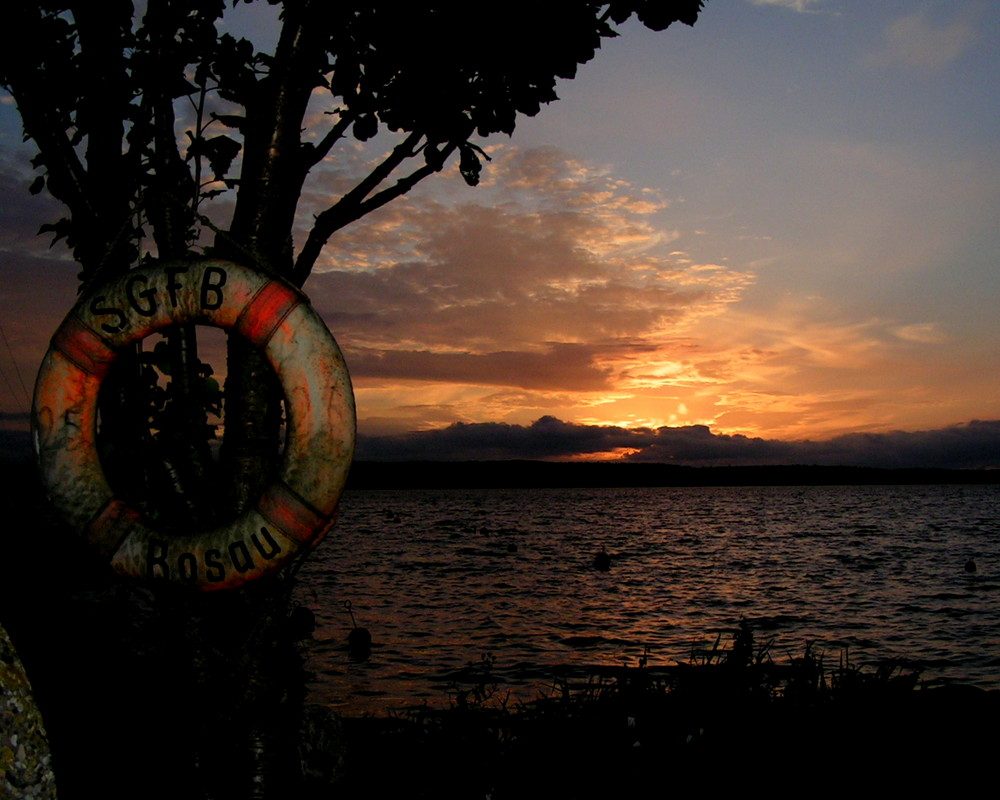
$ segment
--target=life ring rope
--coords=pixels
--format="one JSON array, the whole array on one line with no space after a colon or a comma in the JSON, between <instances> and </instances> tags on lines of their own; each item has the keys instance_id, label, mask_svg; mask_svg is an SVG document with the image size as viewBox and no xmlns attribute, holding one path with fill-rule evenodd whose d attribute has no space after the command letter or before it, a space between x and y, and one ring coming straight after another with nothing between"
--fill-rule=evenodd
<instances>
[{"instance_id":1,"label":"life ring rope","mask_svg":"<svg viewBox=\"0 0 1000 800\"><path fill-rule=\"evenodd\" d=\"M82 370L100 378L106 375L118 354L106 340L75 315L70 315L61 326L53 339L52 346Z\"/></svg>"},{"instance_id":2,"label":"life ring rope","mask_svg":"<svg viewBox=\"0 0 1000 800\"><path fill-rule=\"evenodd\" d=\"M282 481L276 480L266 488L258 504L259 512L291 538L301 543L308 541L327 521L326 517L295 492Z\"/></svg>"},{"instance_id":3,"label":"life ring rope","mask_svg":"<svg viewBox=\"0 0 1000 800\"><path fill-rule=\"evenodd\" d=\"M233 329L260 349L264 348L277 329L302 299L293 289L272 280L261 288L239 316Z\"/></svg>"},{"instance_id":4,"label":"life ring rope","mask_svg":"<svg viewBox=\"0 0 1000 800\"><path fill-rule=\"evenodd\" d=\"M86 538L98 551L103 556L110 558L121 546L134 527L141 520L142 514L121 500L112 496L101 508L86 526Z\"/></svg>"}]
</instances>

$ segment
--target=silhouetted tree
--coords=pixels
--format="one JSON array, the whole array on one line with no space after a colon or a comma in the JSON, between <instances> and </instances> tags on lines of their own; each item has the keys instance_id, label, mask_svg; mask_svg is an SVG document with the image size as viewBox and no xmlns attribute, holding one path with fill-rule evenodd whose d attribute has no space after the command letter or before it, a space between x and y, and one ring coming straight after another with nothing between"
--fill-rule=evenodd
<instances>
[{"instance_id":1,"label":"silhouetted tree","mask_svg":"<svg viewBox=\"0 0 1000 800\"><path fill-rule=\"evenodd\" d=\"M571 78L620 24L634 15L647 27L660 31L676 21L694 24L703 0L618 0L611 2L404 3L267 0L275 10L273 44L267 51L227 31L251 3L219 0L149 0L141 17L130 0L95 2L14 2L5 7L0 82L15 98L27 137L36 144L34 194L46 189L66 206L67 216L41 228L72 248L84 286L127 270L149 257L174 258L202 251L278 273L301 287L332 234L403 194L455 158L467 184L477 184L486 155L473 138L513 132L518 114L533 115L556 98L556 78ZM255 493L277 441L274 390L262 361L233 337L229 354L224 452L232 468L236 507ZM299 200L311 170L347 146L379 136L386 146L373 167L315 217L302 247L296 252L291 241ZM198 383L190 331L169 336L176 378Z\"/></svg>"},{"instance_id":2,"label":"silhouetted tree","mask_svg":"<svg viewBox=\"0 0 1000 800\"><path fill-rule=\"evenodd\" d=\"M13 0L5 5L0 35L0 81L17 103L27 137L35 146L33 194L46 190L66 207L65 216L41 228L73 250L84 289L139 266L148 259L214 255L278 274L301 287L331 236L455 161L468 184L476 185L487 158L475 138L513 132L518 114L533 115L555 98L555 80L570 77L632 15L656 31L677 21L694 24L703 0L586 2L336 2L332 0L266 0L272 16L254 39L274 42L266 49L232 33L241 21L267 19L265 0L150 0L135 4L129 0ZM177 728L146 759L133 770L149 778L157 757L177 772L200 773L200 796L251 796L243 773L250 760L257 775L296 746L281 730L261 730L294 693L280 673L283 651L276 644L288 597L262 590L256 600L234 592L212 601L172 594L161 606L150 640L168 639L161 629L185 631L160 647L172 657L162 675L138 673L135 681L177 686L173 701L162 701ZM193 483L201 478L207 410L219 401L199 362L192 329L177 328L156 349L122 359L128 369L101 387L103 437L122 452L150 424L195 432L193 444L166 457L187 462ZM281 403L268 367L238 336L229 340L223 452L232 511L256 496L277 450ZM300 198L313 168L373 138L383 155L316 216L298 251L291 240ZM153 367L171 375L170 398L157 393ZM185 720L197 718L204 735L192 744ZM90 765L81 771L81 786L96 772ZM137 745L150 733L136 731ZM205 787L220 780L218 793Z\"/></svg>"}]
</instances>

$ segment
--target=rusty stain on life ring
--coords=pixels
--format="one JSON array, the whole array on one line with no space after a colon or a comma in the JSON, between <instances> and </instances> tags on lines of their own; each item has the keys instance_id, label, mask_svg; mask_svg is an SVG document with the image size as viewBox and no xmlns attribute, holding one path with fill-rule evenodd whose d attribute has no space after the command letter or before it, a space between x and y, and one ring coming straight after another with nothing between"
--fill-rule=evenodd
<instances>
[{"instance_id":1,"label":"rusty stain on life ring","mask_svg":"<svg viewBox=\"0 0 1000 800\"><path fill-rule=\"evenodd\" d=\"M186 583L204 590L231 588L275 571L302 549L314 547L330 529L353 455L355 435L355 409L349 374L336 342L301 292L281 280L230 262L207 259L188 262L173 262L138 268L92 291L77 303L53 337L36 381L32 417L34 444L49 497L59 512L120 574ZM287 442L278 475L257 502L232 523L207 532L166 536L138 511L114 496L101 467L96 448L97 392L119 353L132 343L176 323L196 323L235 331L262 352L280 379L287 403Z\"/></svg>"}]
</instances>

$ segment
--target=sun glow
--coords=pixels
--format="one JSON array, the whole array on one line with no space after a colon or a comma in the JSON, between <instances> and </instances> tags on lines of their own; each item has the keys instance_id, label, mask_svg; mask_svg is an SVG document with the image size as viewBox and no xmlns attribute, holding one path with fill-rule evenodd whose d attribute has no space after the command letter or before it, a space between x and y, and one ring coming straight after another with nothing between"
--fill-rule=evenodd
<instances>
[{"instance_id":1,"label":"sun glow","mask_svg":"<svg viewBox=\"0 0 1000 800\"><path fill-rule=\"evenodd\" d=\"M640 448L620 447L609 450L593 453L584 453L565 458L555 459L553 460L595 463L605 463L625 460L630 456L638 454L642 452Z\"/></svg>"}]
</instances>

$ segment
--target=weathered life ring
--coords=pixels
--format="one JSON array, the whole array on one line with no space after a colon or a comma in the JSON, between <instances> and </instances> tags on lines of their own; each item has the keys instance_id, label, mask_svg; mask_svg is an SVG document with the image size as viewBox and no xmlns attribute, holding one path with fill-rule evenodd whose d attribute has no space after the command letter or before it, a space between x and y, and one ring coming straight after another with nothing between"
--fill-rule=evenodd
<instances>
[{"instance_id":1,"label":"weathered life ring","mask_svg":"<svg viewBox=\"0 0 1000 800\"><path fill-rule=\"evenodd\" d=\"M301 292L278 278L219 259L159 264L135 269L81 298L54 335L36 381L32 418L35 447L50 500L59 512L120 574L188 583L204 590L231 588L273 572L301 549L314 547L330 529L354 451L355 411L350 379L341 352L327 328ZM98 387L121 351L134 342L176 323L198 323L237 332L262 353L278 375L286 400L286 446L276 479L256 503L230 524L208 532L166 536L136 510L114 496L100 464L96 444Z\"/></svg>"}]
</instances>

